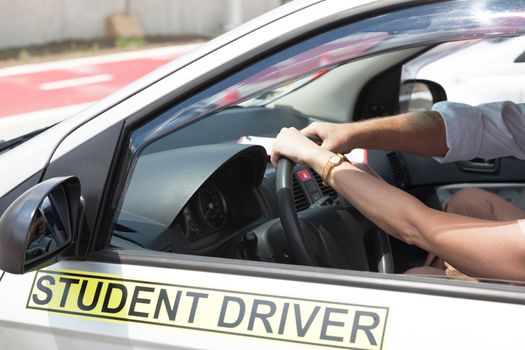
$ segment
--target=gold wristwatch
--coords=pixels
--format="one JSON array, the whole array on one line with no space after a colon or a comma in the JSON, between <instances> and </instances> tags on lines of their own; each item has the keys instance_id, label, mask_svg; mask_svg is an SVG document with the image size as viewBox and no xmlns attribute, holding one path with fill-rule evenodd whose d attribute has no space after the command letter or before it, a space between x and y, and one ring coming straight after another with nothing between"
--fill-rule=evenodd
<instances>
[{"instance_id":1,"label":"gold wristwatch","mask_svg":"<svg viewBox=\"0 0 525 350\"><path fill-rule=\"evenodd\" d=\"M322 173L322 181L323 185L328 186L328 177L332 169L345 161L347 161L347 159L343 154L339 153L330 157L327 162L324 166Z\"/></svg>"}]
</instances>

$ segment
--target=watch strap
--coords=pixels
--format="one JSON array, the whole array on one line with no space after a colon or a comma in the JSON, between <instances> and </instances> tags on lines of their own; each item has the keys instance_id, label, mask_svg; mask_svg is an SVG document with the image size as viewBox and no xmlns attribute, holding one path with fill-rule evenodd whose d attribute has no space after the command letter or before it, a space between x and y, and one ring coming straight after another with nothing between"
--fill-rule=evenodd
<instances>
[{"instance_id":1,"label":"watch strap","mask_svg":"<svg viewBox=\"0 0 525 350\"><path fill-rule=\"evenodd\" d=\"M328 186L328 177L333 168L339 165L348 159L341 153L337 153L336 156L338 156L338 160L337 161L333 161L334 156L330 157L330 158L326 163L323 168L322 175L322 184L326 186Z\"/></svg>"}]
</instances>

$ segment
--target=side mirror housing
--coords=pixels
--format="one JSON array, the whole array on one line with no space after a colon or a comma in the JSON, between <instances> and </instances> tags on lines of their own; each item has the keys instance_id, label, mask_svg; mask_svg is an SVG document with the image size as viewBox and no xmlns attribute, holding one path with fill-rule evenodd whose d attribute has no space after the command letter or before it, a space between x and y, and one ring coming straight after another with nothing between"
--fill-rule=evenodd
<instances>
[{"instance_id":1,"label":"side mirror housing","mask_svg":"<svg viewBox=\"0 0 525 350\"><path fill-rule=\"evenodd\" d=\"M75 245L77 241L84 208L81 197L80 184L78 178L71 176L53 178L40 183L28 190L20 196L8 207L0 218L0 270L16 274L21 274L47 266L57 261L73 256L76 252Z\"/></svg>"},{"instance_id":2,"label":"side mirror housing","mask_svg":"<svg viewBox=\"0 0 525 350\"><path fill-rule=\"evenodd\" d=\"M402 113L412 112L431 109L432 105L438 102L447 100L447 96L443 87L439 84L430 80L418 79L413 79L409 80L405 80L401 86L399 99L400 111Z\"/></svg>"}]
</instances>

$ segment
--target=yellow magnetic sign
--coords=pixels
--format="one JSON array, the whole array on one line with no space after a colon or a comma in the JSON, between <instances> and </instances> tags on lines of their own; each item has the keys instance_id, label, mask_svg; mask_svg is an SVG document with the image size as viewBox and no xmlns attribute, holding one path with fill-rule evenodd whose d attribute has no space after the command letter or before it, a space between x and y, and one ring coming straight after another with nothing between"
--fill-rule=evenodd
<instances>
[{"instance_id":1,"label":"yellow magnetic sign","mask_svg":"<svg viewBox=\"0 0 525 350\"><path fill-rule=\"evenodd\" d=\"M342 348L376 350L382 347L388 313L388 308L384 307L329 302L316 300L247 293L225 290L202 288L172 284L125 279L118 276L71 271L54 271L48 270L37 272L28 300L27 308L72 315L79 315L101 320L112 320L193 329L244 336Z\"/></svg>"}]
</instances>

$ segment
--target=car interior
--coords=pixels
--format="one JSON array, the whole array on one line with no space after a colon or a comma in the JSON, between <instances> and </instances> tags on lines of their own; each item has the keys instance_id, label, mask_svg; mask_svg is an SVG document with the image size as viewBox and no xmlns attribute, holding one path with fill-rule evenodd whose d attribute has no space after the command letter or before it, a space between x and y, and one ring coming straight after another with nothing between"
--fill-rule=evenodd
<instances>
[{"instance_id":1,"label":"car interior","mask_svg":"<svg viewBox=\"0 0 525 350\"><path fill-rule=\"evenodd\" d=\"M246 97L232 96L231 88L225 92L227 103L210 113L147 144L141 151L130 173L113 230L111 245L117 249L146 249L173 253L291 264L309 264L324 267L375 272L402 273L410 268L422 265L427 253L421 249L398 240L383 232L330 187L323 185L319 175L303 165L294 165L289 176L276 170L269 161L272 140L283 127L303 128L314 121L352 122L430 108L434 102L447 100L447 87L436 81L418 79L418 70L425 65L477 43L480 39L468 41L407 47L401 50L387 51L353 60L331 62L320 69L296 72L294 78L277 82L268 88L258 90ZM442 165L433 159L389 150L366 150L359 153L352 152L359 162L365 162L390 184L410 193L432 208L442 210L447 198L463 187L479 187L487 189L524 208L525 163L512 157L491 160L479 159ZM279 191L280 186L291 189L293 204L287 203ZM302 246L312 258L309 262L300 258ZM300 237L291 232L298 229ZM292 218L297 211L298 220Z\"/></svg>"}]
</instances>

